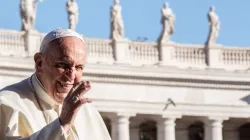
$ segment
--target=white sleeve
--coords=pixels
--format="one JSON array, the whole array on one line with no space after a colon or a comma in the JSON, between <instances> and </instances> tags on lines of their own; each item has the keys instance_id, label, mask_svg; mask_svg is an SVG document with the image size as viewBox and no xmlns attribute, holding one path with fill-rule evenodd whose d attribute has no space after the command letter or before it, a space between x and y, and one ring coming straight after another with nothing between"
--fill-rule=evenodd
<instances>
[{"instance_id":1,"label":"white sleeve","mask_svg":"<svg viewBox=\"0 0 250 140\"><path fill-rule=\"evenodd\" d=\"M40 130L28 136L24 136L28 133L30 133L31 132L26 132L30 129L28 126L29 124L24 125L20 122L19 118L20 112L17 111L12 109L12 108L2 104L0 100L0 136L1 140L66 140L66 133L63 132L63 129L60 123L59 119L57 119L45 126Z\"/></svg>"},{"instance_id":2,"label":"white sleeve","mask_svg":"<svg viewBox=\"0 0 250 140\"><path fill-rule=\"evenodd\" d=\"M35 133L30 136L29 140L66 140L66 136L64 135L65 133L64 134L63 129L60 124L59 119L57 119L55 120L49 124L47 125L39 131Z\"/></svg>"}]
</instances>

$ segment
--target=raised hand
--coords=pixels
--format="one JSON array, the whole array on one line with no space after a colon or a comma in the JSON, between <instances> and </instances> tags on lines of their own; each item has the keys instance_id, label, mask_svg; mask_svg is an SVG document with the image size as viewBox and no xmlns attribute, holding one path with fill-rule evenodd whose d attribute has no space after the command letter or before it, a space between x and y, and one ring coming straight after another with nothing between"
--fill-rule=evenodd
<instances>
[{"instance_id":1,"label":"raised hand","mask_svg":"<svg viewBox=\"0 0 250 140\"><path fill-rule=\"evenodd\" d=\"M71 127L73 124L76 116L80 108L83 104L92 102L92 100L88 98L84 98L83 96L86 92L90 90L91 88L89 81L85 82L81 81L83 82L81 82L72 88L65 99L63 104L61 113L59 117L60 122L66 132L68 132Z\"/></svg>"}]
</instances>

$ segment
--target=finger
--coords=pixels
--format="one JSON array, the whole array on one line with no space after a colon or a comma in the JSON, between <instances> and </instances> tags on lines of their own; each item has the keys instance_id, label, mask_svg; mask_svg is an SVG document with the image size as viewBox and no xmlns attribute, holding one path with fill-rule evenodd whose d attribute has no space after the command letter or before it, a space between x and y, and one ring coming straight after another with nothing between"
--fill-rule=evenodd
<instances>
[{"instance_id":1,"label":"finger","mask_svg":"<svg viewBox=\"0 0 250 140\"><path fill-rule=\"evenodd\" d=\"M92 101L92 99L88 98L80 98L77 103L77 106L87 103L91 103Z\"/></svg>"},{"instance_id":2,"label":"finger","mask_svg":"<svg viewBox=\"0 0 250 140\"><path fill-rule=\"evenodd\" d=\"M84 81L84 86L89 86L90 84L89 80L88 82L87 80L85 83Z\"/></svg>"},{"instance_id":3,"label":"finger","mask_svg":"<svg viewBox=\"0 0 250 140\"><path fill-rule=\"evenodd\" d=\"M80 98L80 100L81 104L90 103L92 102L92 99L88 98Z\"/></svg>"},{"instance_id":4,"label":"finger","mask_svg":"<svg viewBox=\"0 0 250 140\"><path fill-rule=\"evenodd\" d=\"M80 98L76 104L76 110L75 111L79 110L79 108L84 104L93 102L92 101L92 99L88 98Z\"/></svg>"},{"instance_id":5,"label":"finger","mask_svg":"<svg viewBox=\"0 0 250 140\"><path fill-rule=\"evenodd\" d=\"M82 85L82 81L81 81L78 83L74 84L70 91L69 92L66 98L71 98L73 93L74 93L74 92L80 85L81 83Z\"/></svg>"},{"instance_id":6,"label":"finger","mask_svg":"<svg viewBox=\"0 0 250 140\"><path fill-rule=\"evenodd\" d=\"M79 94L80 99L82 97L83 97L84 94L88 92L91 88L90 84L88 83L87 85L86 83L84 87L82 87L82 90Z\"/></svg>"},{"instance_id":7,"label":"finger","mask_svg":"<svg viewBox=\"0 0 250 140\"><path fill-rule=\"evenodd\" d=\"M80 81L76 83L75 82L74 87L78 87L80 84L84 82L85 81Z\"/></svg>"},{"instance_id":8,"label":"finger","mask_svg":"<svg viewBox=\"0 0 250 140\"><path fill-rule=\"evenodd\" d=\"M81 97L89 90L90 90L91 87L88 81L86 82L84 82L81 84L79 86L72 94L72 98L74 96Z\"/></svg>"},{"instance_id":9,"label":"finger","mask_svg":"<svg viewBox=\"0 0 250 140\"><path fill-rule=\"evenodd\" d=\"M81 81L79 83L75 84L73 88L72 88L70 93L69 91L69 96L71 96L71 97L77 94L74 93L79 92L79 90L80 86L85 82Z\"/></svg>"},{"instance_id":10,"label":"finger","mask_svg":"<svg viewBox=\"0 0 250 140\"><path fill-rule=\"evenodd\" d=\"M74 85L69 92L67 96L70 96L75 89Z\"/></svg>"}]
</instances>

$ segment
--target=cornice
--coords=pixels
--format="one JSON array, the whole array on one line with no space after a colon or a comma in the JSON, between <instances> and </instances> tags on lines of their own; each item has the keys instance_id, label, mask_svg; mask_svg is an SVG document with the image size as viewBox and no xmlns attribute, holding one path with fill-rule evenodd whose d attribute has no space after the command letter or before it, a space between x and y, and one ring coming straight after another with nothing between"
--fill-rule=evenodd
<instances>
[{"instance_id":1,"label":"cornice","mask_svg":"<svg viewBox=\"0 0 250 140\"><path fill-rule=\"evenodd\" d=\"M146 66L142 67L126 65L94 64L87 64L84 73L84 79L89 80L95 82L105 82L116 83L148 85L165 86L181 87L200 88L206 88L238 90L250 90L250 73L247 71L230 71L211 69L180 69L173 67L159 67L155 65L153 66ZM34 63L32 58L21 58L23 59L15 58L9 58L1 58L0 67L0 75L6 76L27 77L31 75L34 71Z\"/></svg>"},{"instance_id":2,"label":"cornice","mask_svg":"<svg viewBox=\"0 0 250 140\"><path fill-rule=\"evenodd\" d=\"M121 112L121 111L125 112L141 114L152 115L167 117L170 116L178 116L178 118L185 116L193 116L208 117L209 119L222 118L226 119L231 118L249 118L250 116L250 108L249 106L237 105L232 106L228 105L212 104L214 105L204 104L193 104L181 103L177 102L175 107L173 106L169 107L167 110L163 110L165 103L161 102L150 102L134 101L116 100L100 99L94 98L93 101L93 105L101 112Z\"/></svg>"}]
</instances>

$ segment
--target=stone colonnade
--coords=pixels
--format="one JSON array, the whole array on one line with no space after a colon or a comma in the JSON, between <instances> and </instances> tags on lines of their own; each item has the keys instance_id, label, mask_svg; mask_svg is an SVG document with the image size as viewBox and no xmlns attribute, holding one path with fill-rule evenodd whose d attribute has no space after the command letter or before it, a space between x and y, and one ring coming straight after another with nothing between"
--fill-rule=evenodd
<instances>
[{"instance_id":1,"label":"stone colonnade","mask_svg":"<svg viewBox=\"0 0 250 140\"><path fill-rule=\"evenodd\" d=\"M239 133L234 124L233 128L227 124L225 130L223 127L224 122L229 120L229 118L215 117L199 117L198 121L199 121L203 124L202 128L205 131L201 133L194 137L190 136L190 131L190 125L196 121L191 119L189 123L184 117L184 121L180 116L156 116L150 117L156 122L155 126L157 130L155 138L148 138L148 140L190 140L190 137L193 140L241 140L239 137ZM112 140L142 140L140 129L140 127L131 127L132 123L140 124L144 120L134 114L121 113L116 115L106 116L102 116L109 119L110 124L106 124L111 133ZM131 118L136 118L136 121L134 120L131 122ZM193 117L196 118L198 117ZM250 131L250 126L249 129Z\"/></svg>"}]
</instances>

